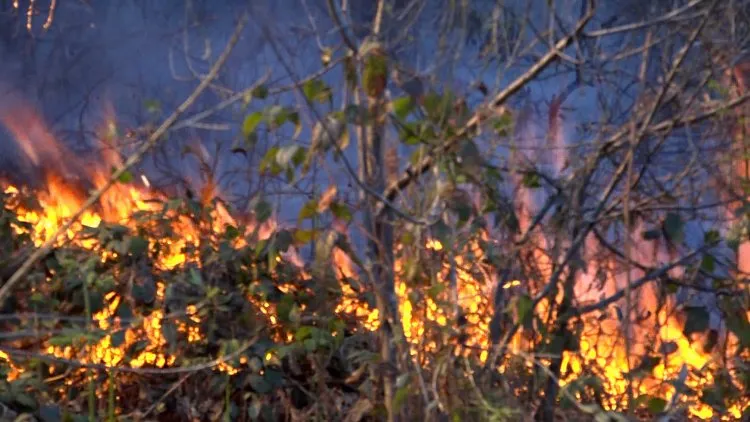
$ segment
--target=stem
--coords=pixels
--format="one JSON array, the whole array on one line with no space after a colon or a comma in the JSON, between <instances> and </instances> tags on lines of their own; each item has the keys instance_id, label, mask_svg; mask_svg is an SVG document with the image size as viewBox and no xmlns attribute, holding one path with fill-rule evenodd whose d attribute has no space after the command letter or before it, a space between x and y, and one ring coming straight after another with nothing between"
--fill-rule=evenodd
<instances>
[{"instance_id":1,"label":"stem","mask_svg":"<svg viewBox=\"0 0 750 422\"><path fill-rule=\"evenodd\" d=\"M93 381L94 374L91 368L87 368L86 373L87 377L89 422L96 422L96 396L95 385ZM82 285L84 300L86 321L87 321L85 326L88 333L91 328L91 320L92 316L89 291L88 287L89 281L87 276ZM92 351L90 346L87 341L86 348L87 354L91 355Z\"/></svg>"},{"instance_id":2,"label":"stem","mask_svg":"<svg viewBox=\"0 0 750 422\"><path fill-rule=\"evenodd\" d=\"M115 413L115 387L116 369L109 372L108 377L108 422L116 422Z\"/></svg>"}]
</instances>

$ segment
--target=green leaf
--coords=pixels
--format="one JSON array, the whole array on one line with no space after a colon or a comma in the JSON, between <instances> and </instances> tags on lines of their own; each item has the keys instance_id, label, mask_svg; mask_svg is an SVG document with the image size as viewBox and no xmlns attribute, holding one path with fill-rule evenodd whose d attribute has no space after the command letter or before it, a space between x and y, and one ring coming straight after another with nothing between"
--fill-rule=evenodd
<instances>
[{"instance_id":1,"label":"green leaf","mask_svg":"<svg viewBox=\"0 0 750 422\"><path fill-rule=\"evenodd\" d=\"M476 174L479 170L485 166L485 162L481 152L473 140L468 140L463 142L457 160L460 164L462 170L468 174Z\"/></svg>"},{"instance_id":2,"label":"green leaf","mask_svg":"<svg viewBox=\"0 0 750 422\"><path fill-rule=\"evenodd\" d=\"M296 305L294 296L290 294L285 294L277 305L277 313L280 320L287 322L289 321L289 316L293 309Z\"/></svg>"},{"instance_id":3,"label":"green leaf","mask_svg":"<svg viewBox=\"0 0 750 422\"><path fill-rule=\"evenodd\" d=\"M493 127L495 131L498 136L507 136L510 132L512 128L513 122L511 114L506 112L499 116L495 118L492 122Z\"/></svg>"},{"instance_id":4,"label":"green leaf","mask_svg":"<svg viewBox=\"0 0 750 422\"><path fill-rule=\"evenodd\" d=\"M701 265L701 269L709 273L714 271L715 267L715 260L713 256L708 254L703 257Z\"/></svg>"},{"instance_id":5,"label":"green leaf","mask_svg":"<svg viewBox=\"0 0 750 422\"><path fill-rule=\"evenodd\" d=\"M260 163L260 171L263 172L267 171L274 175L278 175L283 169L278 163L276 159L276 154L278 153L279 147L275 146L268 149Z\"/></svg>"},{"instance_id":6,"label":"green leaf","mask_svg":"<svg viewBox=\"0 0 750 422\"><path fill-rule=\"evenodd\" d=\"M329 208L332 214L338 219L343 220L347 222L351 221L352 217L351 211L347 205L339 202L334 201L330 204Z\"/></svg>"},{"instance_id":7,"label":"green leaf","mask_svg":"<svg viewBox=\"0 0 750 422\"><path fill-rule=\"evenodd\" d=\"M266 114L266 118L272 128L279 128L288 122L294 124L296 129L295 132L294 137L298 136L301 131L301 125L299 115L296 110L290 107L286 107L275 105L267 109Z\"/></svg>"},{"instance_id":8,"label":"green leaf","mask_svg":"<svg viewBox=\"0 0 750 422\"><path fill-rule=\"evenodd\" d=\"M648 399L647 406L648 410L653 414L658 414L664 411L667 405L667 401L662 398L658 397L651 397Z\"/></svg>"},{"instance_id":9,"label":"green leaf","mask_svg":"<svg viewBox=\"0 0 750 422\"><path fill-rule=\"evenodd\" d=\"M204 285L203 280L200 272L194 268L190 268L190 276L189 281L195 286L200 287Z\"/></svg>"},{"instance_id":10,"label":"green leaf","mask_svg":"<svg viewBox=\"0 0 750 422\"><path fill-rule=\"evenodd\" d=\"M253 374L254 375L250 375L248 380L250 385L254 391L260 394L266 394L270 393L273 389L272 385L262 376Z\"/></svg>"},{"instance_id":11,"label":"green leaf","mask_svg":"<svg viewBox=\"0 0 750 422\"><path fill-rule=\"evenodd\" d=\"M252 90L252 96L260 99L264 99L268 97L269 92L268 88L264 85L259 85L259 86Z\"/></svg>"},{"instance_id":12,"label":"green leaf","mask_svg":"<svg viewBox=\"0 0 750 422\"><path fill-rule=\"evenodd\" d=\"M527 295L524 294L520 296L519 295L516 304L516 309L519 323L525 326L529 326L532 322L533 310L533 302L531 298Z\"/></svg>"},{"instance_id":13,"label":"green leaf","mask_svg":"<svg viewBox=\"0 0 750 422\"><path fill-rule=\"evenodd\" d=\"M293 234L288 230L281 230L274 236L274 240L273 242L278 251L286 252L293 243Z\"/></svg>"},{"instance_id":14,"label":"green leaf","mask_svg":"<svg viewBox=\"0 0 750 422\"><path fill-rule=\"evenodd\" d=\"M295 153L292 157L292 163L296 166L300 166L305 160L307 156L307 148L301 146L296 149Z\"/></svg>"},{"instance_id":15,"label":"green leaf","mask_svg":"<svg viewBox=\"0 0 750 422\"><path fill-rule=\"evenodd\" d=\"M656 229L654 229L643 232L642 236L644 240L655 240L660 238L661 234L660 230Z\"/></svg>"},{"instance_id":16,"label":"green leaf","mask_svg":"<svg viewBox=\"0 0 750 422\"><path fill-rule=\"evenodd\" d=\"M407 145L419 145L422 141L421 137L422 127L422 122L408 122L401 125L399 125L399 138L401 142Z\"/></svg>"},{"instance_id":17,"label":"green leaf","mask_svg":"<svg viewBox=\"0 0 750 422\"><path fill-rule=\"evenodd\" d=\"M459 225L462 225L470 219L472 215L474 210L472 204L460 201L455 201L449 204L451 210L455 212L458 217L458 221Z\"/></svg>"},{"instance_id":18,"label":"green leaf","mask_svg":"<svg viewBox=\"0 0 750 422\"><path fill-rule=\"evenodd\" d=\"M125 341L125 330L117 330L115 333L111 334L110 338L111 346L117 348L122 345Z\"/></svg>"},{"instance_id":19,"label":"green leaf","mask_svg":"<svg viewBox=\"0 0 750 422\"><path fill-rule=\"evenodd\" d=\"M133 318L133 313L128 301L122 300L119 305L115 314L116 316L126 320Z\"/></svg>"},{"instance_id":20,"label":"green leaf","mask_svg":"<svg viewBox=\"0 0 750 422\"><path fill-rule=\"evenodd\" d=\"M152 99L148 99L144 101L144 108L145 106L147 112L151 114L155 114L156 115L161 114L162 108L161 104L158 100Z\"/></svg>"},{"instance_id":21,"label":"green leaf","mask_svg":"<svg viewBox=\"0 0 750 422\"><path fill-rule=\"evenodd\" d=\"M409 161L412 166L418 166L427 155L427 147L424 145L420 145L412 154L410 157Z\"/></svg>"},{"instance_id":22,"label":"green leaf","mask_svg":"<svg viewBox=\"0 0 750 422\"><path fill-rule=\"evenodd\" d=\"M129 251L131 255L138 257L143 255L148 249L149 243L145 238L139 236L129 237Z\"/></svg>"},{"instance_id":23,"label":"green leaf","mask_svg":"<svg viewBox=\"0 0 750 422\"><path fill-rule=\"evenodd\" d=\"M727 326L737 337L740 341L740 343L744 349L750 349L750 323L743 313L736 313L727 315Z\"/></svg>"},{"instance_id":24,"label":"green leaf","mask_svg":"<svg viewBox=\"0 0 750 422\"><path fill-rule=\"evenodd\" d=\"M294 164L295 160L295 156L297 155L298 151L301 147L295 144L283 147L278 150L276 156L276 160L279 165L284 168L290 167L290 164Z\"/></svg>"},{"instance_id":25,"label":"green leaf","mask_svg":"<svg viewBox=\"0 0 750 422\"><path fill-rule=\"evenodd\" d=\"M229 224L225 224L225 231L224 235L227 240L232 240L238 238L240 234L240 232L237 227L234 226Z\"/></svg>"},{"instance_id":26,"label":"green leaf","mask_svg":"<svg viewBox=\"0 0 750 422\"><path fill-rule=\"evenodd\" d=\"M251 135L255 134L255 132L259 124L263 121L264 115L262 112L258 111L247 116L244 121L242 126L242 130L243 136L247 139L249 139Z\"/></svg>"},{"instance_id":27,"label":"green leaf","mask_svg":"<svg viewBox=\"0 0 750 422\"><path fill-rule=\"evenodd\" d=\"M332 96L332 89L319 79L314 79L306 82L303 86L303 90L304 94L310 101L323 103L331 100Z\"/></svg>"},{"instance_id":28,"label":"green leaf","mask_svg":"<svg viewBox=\"0 0 750 422\"><path fill-rule=\"evenodd\" d=\"M118 178L118 182L125 184L130 183L132 182L134 178L132 174L129 170L125 170Z\"/></svg>"},{"instance_id":29,"label":"green leaf","mask_svg":"<svg viewBox=\"0 0 750 422\"><path fill-rule=\"evenodd\" d=\"M35 409L37 405L36 399L32 396L28 394L24 393L16 393L14 396L14 401L19 404L27 408L31 409Z\"/></svg>"},{"instance_id":30,"label":"green leaf","mask_svg":"<svg viewBox=\"0 0 750 422\"><path fill-rule=\"evenodd\" d=\"M273 388L282 387L284 380L284 374L280 371L272 369L266 369L264 374L264 378L267 383Z\"/></svg>"},{"instance_id":31,"label":"green leaf","mask_svg":"<svg viewBox=\"0 0 750 422\"><path fill-rule=\"evenodd\" d=\"M298 216L298 221L300 221L311 218L317 215L318 201L314 199L307 202L301 209Z\"/></svg>"},{"instance_id":32,"label":"green leaf","mask_svg":"<svg viewBox=\"0 0 750 422\"><path fill-rule=\"evenodd\" d=\"M443 95L433 92L425 94L423 101L423 105L428 115L433 121L438 120L442 120L449 116L450 114L453 102L453 96L448 93Z\"/></svg>"},{"instance_id":33,"label":"green leaf","mask_svg":"<svg viewBox=\"0 0 750 422\"><path fill-rule=\"evenodd\" d=\"M296 229L294 236L296 241L300 244L305 244L311 242L315 238L317 234L317 230L311 229L310 230Z\"/></svg>"},{"instance_id":34,"label":"green leaf","mask_svg":"<svg viewBox=\"0 0 750 422\"><path fill-rule=\"evenodd\" d=\"M260 225L265 222L271 217L273 212L273 208L272 208L271 204L263 200L259 200L254 207L254 211L255 217Z\"/></svg>"},{"instance_id":35,"label":"green leaf","mask_svg":"<svg viewBox=\"0 0 750 422\"><path fill-rule=\"evenodd\" d=\"M683 331L686 336L688 336L693 333L705 332L709 327L709 319L710 319L708 311L703 306L690 306L685 308L686 317L687 317Z\"/></svg>"},{"instance_id":36,"label":"green leaf","mask_svg":"<svg viewBox=\"0 0 750 422\"><path fill-rule=\"evenodd\" d=\"M398 388L394 396L393 401L393 407L394 411L400 410L408 398L409 397L409 393L411 389L408 384L400 388Z\"/></svg>"},{"instance_id":37,"label":"green leaf","mask_svg":"<svg viewBox=\"0 0 750 422\"><path fill-rule=\"evenodd\" d=\"M675 242L681 242L683 238L683 230L684 224L681 218L678 214L674 213L669 213L666 217L664 222L664 226L665 232L669 239Z\"/></svg>"},{"instance_id":38,"label":"green leaf","mask_svg":"<svg viewBox=\"0 0 750 422\"><path fill-rule=\"evenodd\" d=\"M388 70L388 64L386 56L383 54L374 53L367 56L363 73L363 86L368 97L376 97L381 96L385 89Z\"/></svg>"},{"instance_id":39,"label":"green leaf","mask_svg":"<svg viewBox=\"0 0 750 422\"><path fill-rule=\"evenodd\" d=\"M166 341L168 346L173 350L177 345L177 337L178 333L176 324L172 321L168 320L163 320L161 327L161 332L164 337Z\"/></svg>"},{"instance_id":40,"label":"green leaf","mask_svg":"<svg viewBox=\"0 0 750 422\"><path fill-rule=\"evenodd\" d=\"M58 422L62 421L62 411L58 405L42 405L39 409L39 416L42 422Z\"/></svg>"},{"instance_id":41,"label":"green leaf","mask_svg":"<svg viewBox=\"0 0 750 422\"><path fill-rule=\"evenodd\" d=\"M76 339L77 338L69 334L59 335L51 337L48 341L50 345L59 347L72 346Z\"/></svg>"},{"instance_id":42,"label":"green leaf","mask_svg":"<svg viewBox=\"0 0 750 422\"><path fill-rule=\"evenodd\" d=\"M402 96L392 101L391 106L394 113L400 120L404 120L412 111L414 107L411 97L407 96Z\"/></svg>"},{"instance_id":43,"label":"green leaf","mask_svg":"<svg viewBox=\"0 0 750 422\"><path fill-rule=\"evenodd\" d=\"M526 172L523 176L522 182L525 187L532 189L541 188L541 180L539 176L536 172Z\"/></svg>"},{"instance_id":44,"label":"green leaf","mask_svg":"<svg viewBox=\"0 0 750 422\"><path fill-rule=\"evenodd\" d=\"M722 240L721 239L720 233L716 230L708 230L704 235L704 243L711 245L714 244L718 243Z\"/></svg>"},{"instance_id":45,"label":"green leaf","mask_svg":"<svg viewBox=\"0 0 750 422\"><path fill-rule=\"evenodd\" d=\"M432 299L437 300L439 296L445 289L446 288L444 284L440 283L432 285L427 291L427 295Z\"/></svg>"}]
</instances>

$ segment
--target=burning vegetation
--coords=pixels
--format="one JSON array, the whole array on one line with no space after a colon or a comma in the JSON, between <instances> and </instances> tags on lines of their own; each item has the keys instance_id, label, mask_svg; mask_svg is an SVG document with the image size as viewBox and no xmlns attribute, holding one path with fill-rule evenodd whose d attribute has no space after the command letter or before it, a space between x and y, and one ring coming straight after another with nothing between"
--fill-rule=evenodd
<instances>
[{"instance_id":1,"label":"burning vegetation","mask_svg":"<svg viewBox=\"0 0 750 422\"><path fill-rule=\"evenodd\" d=\"M71 399L73 391L89 389L88 406L107 407L109 414L145 418L177 412L177 420L233 412L302 414L315 406L304 393L313 381L303 379L305 372L324 379L323 391L344 390L341 406L373 408L372 385L363 384L363 373L373 361L371 333L381 325L376 305L370 300L340 229L321 236L317 241L329 245L332 272L308 271L293 248L306 242L309 233L277 227L266 203L256 205L252 218L237 218L215 195L196 199L169 198L149 188L147 181L127 176L106 193L96 208L86 213L28 278L27 289L16 294L3 316L4 343L0 353L5 377L3 400L29 409ZM426 238L420 245L415 238L402 237L395 266L400 317L412 362L427 371L450 401L450 389L471 388L454 379L457 370L443 368L449 355L469 368L490 365L509 380L502 383L505 393L517 398L533 393L536 367L549 362L547 355L536 348L556 320L543 301L534 313L532 300L545 284L531 280L500 278L486 252L494 247L490 230L480 230L479 235ZM607 410L622 409L630 396L645 413L657 413L667 406L686 406L688 416L703 419L739 419L748 402L741 377L748 354L734 334L725 332L707 339L687 330L685 312L653 292L643 300L631 344L623 334L626 322L617 305L570 320L569 330L578 341L563 346L560 384L562 402L597 403ZM44 186L35 188L3 182L1 225L7 269L21 253L44 242L85 200L81 183L68 177L60 166L70 154L53 137L30 109L20 108L3 120L28 158L43 170ZM590 270L576 284L582 303L592 287L615 285L619 270L602 255L588 257ZM495 364L491 324L508 329L502 320L521 321L520 329L502 340L511 353ZM121 165L113 155L103 155L100 165L87 165L83 178L98 189L109 177L108 169ZM177 377L174 386L183 392L167 398L174 390L144 389L158 377ZM530 253L541 281L552 276L544 254ZM224 376L207 376L207 383L185 383L191 373L213 371ZM493 287L503 290L504 305L493 307ZM198 393L205 402L183 403L176 397ZM64 412L82 411L87 405L74 401ZM271 402L292 405L287 411L271 407ZM338 210L338 218L345 219L349 211ZM338 376L340 387L330 386Z\"/></svg>"},{"instance_id":2,"label":"burning vegetation","mask_svg":"<svg viewBox=\"0 0 750 422\"><path fill-rule=\"evenodd\" d=\"M673 131L716 117L729 107L701 94L706 81L683 80L685 88L700 84L678 117L664 116L659 104L676 78L692 72L677 71L690 48L679 49L651 112L645 104L632 105L634 124L609 137L583 166L572 164L568 151L552 157L545 150L567 150L562 128L563 92L551 102L544 143L515 146L529 140L522 111L510 111L509 97L543 73L582 32L594 14L591 4L568 35L491 101L485 85L480 106L449 90L431 89L416 79L399 83L406 96L389 100L390 53L373 37L343 58L346 100L363 101L326 114L312 127L310 148L300 147L301 121L298 109L274 104L248 115L242 125L243 139L258 148L258 127L276 132L294 126L293 144L274 143L259 162L260 171L293 180L316 165L316 159L349 146L348 127L357 128L362 154L361 183L378 189L355 205L346 202L333 183L302 206L296 228L278 223L271 205L258 196L244 211L223 200L217 186L209 182L196 194L175 197L152 187L146 177L127 171L120 154L114 112L105 122L88 161L59 142L32 107L17 99L0 116L28 171L0 173L0 280L20 279L0 312L0 414L28 412L44 420L383 420L397 420L406 406L412 419L523 420L530 414L543 421L589 418L599 421L677 417L686 420L746 420L750 411L750 313L741 271L748 273L747 226L736 237L738 270L715 271L717 257L705 252L731 240L712 225L699 248L689 249L679 202L669 190L688 179L686 169L675 182L655 172L639 179ZM318 78L295 84L311 107L334 104L332 89ZM399 178L399 151L384 148L391 118L401 143L415 148L407 169ZM240 36L247 14L243 16L226 48L190 98L194 99L210 84ZM485 159L478 137L509 142L502 167ZM353 246L358 212L363 214L367 258ZM91 191L104 192L59 238L56 233L84 208ZM235 100L266 99L270 90L257 86ZM23 263L50 241L55 246L29 269ZM684 19L704 19L720 1ZM728 172L739 180L748 167L745 161ZM732 148L744 141L743 130L733 128ZM320 57L326 68L334 66L332 49ZM748 215L747 206L717 213ZM705 20L688 34L692 46ZM315 257L307 261L297 252L308 247ZM638 202L648 211L631 212ZM248 152L234 144L232 153Z\"/></svg>"}]
</instances>

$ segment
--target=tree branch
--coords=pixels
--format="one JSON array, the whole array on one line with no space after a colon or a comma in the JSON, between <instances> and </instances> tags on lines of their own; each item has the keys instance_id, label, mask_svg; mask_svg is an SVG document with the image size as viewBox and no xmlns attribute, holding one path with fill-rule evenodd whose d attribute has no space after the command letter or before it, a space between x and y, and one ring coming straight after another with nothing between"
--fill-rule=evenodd
<instances>
[{"instance_id":1,"label":"tree branch","mask_svg":"<svg viewBox=\"0 0 750 422\"><path fill-rule=\"evenodd\" d=\"M436 158L441 156L456 146L459 141L478 128L485 117L486 112L498 112L511 96L520 90L536 77L559 57L562 50L568 47L581 33L594 14L595 0L588 0L589 5L587 14L579 20L573 32L559 40L554 46L522 75L516 79L502 91L497 94L486 109L481 107L455 135L437 147L417 165L410 165L399 179L387 187L384 197L389 201L393 201L400 192L407 187L415 180L431 169L435 162ZM385 205L381 202L376 209L376 215L381 215L385 209Z\"/></svg>"}]
</instances>

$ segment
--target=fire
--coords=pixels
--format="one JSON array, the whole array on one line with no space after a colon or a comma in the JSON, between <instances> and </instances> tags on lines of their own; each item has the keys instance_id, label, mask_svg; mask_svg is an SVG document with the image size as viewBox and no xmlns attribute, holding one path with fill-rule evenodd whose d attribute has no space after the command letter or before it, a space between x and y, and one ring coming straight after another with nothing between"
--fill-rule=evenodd
<instances>
[{"instance_id":1,"label":"fire","mask_svg":"<svg viewBox=\"0 0 750 422\"><path fill-rule=\"evenodd\" d=\"M40 246L54 234L58 228L80 208L85 199L84 194L74 188L60 174L71 174L71 169L63 163L71 156L54 138L42 122L29 108L20 107L2 116L2 121L13 135L25 154L35 166L45 166L53 162L53 168L46 171L46 182L43 189L34 189L38 206L28 206L23 199L32 195L13 185L5 184L6 205L13 210L21 224L14 227L17 232L29 235L36 246ZM124 331L124 339L119 346L113 346L113 335L104 336L97 344L88 346L85 355L80 356L72 346L48 346L46 352L57 357L113 367L124 364L136 368L147 366L165 367L175 363L175 357L164 353L167 341L162 332L162 322L165 316L162 310L156 310L139 322L126 324L114 315L123 298L113 292L105 298L108 304L105 309L91 316L100 330ZM134 229L138 226L135 216L139 213L162 211L167 198L130 183L121 183L113 186L104 194L97 209L88 210L57 244L69 242L84 248L100 251L102 261L116 257L117 253L104 250L97 240L80 235L85 228L96 229L103 223L118 224ZM201 264L186 254L186 247L198 247L199 227L186 217L170 210L174 217L171 230L182 235L178 240L161 241L156 238L148 238L148 249L153 252L158 249L161 258L155 263L159 269L168 270L190 262ZM109 180L109 169L123 165L112 152L102 154L103 164L88 166L87 176L93 184L94 189L102 187ZM186 308L186 314L195 325L189 326L183 322L178 322L178 331L185 333L189 342L199 341L201 337L197 324L200 320L195 305ZM236 226L236 222L220 204L212 215L214 232L221 232L226 225ZM125 350L144 338L147 345L135 357L125 363ZM157 301L164 300L165 284L160 282L157 286ZM272 228L267 225L260 229L260 239L269 237ZM234 369L224 364L221 369L231 373ZM114 123L109 120L107 126Z\"/></svg>"},{"instance_id":2,"label":"fire","mask_svg":"<svg viewBox=\"0 0 750 422\"><path fill-rule=\"evenodd\" d=\"M489 327L493 309L487 290L491 277L477 277L475 264L483 259L483 251L478 241L473 241L456 253L454 265L442 258L433 285L425 294L409 282L405 259L396 261L396 290L404 333L415 359L426 361L424 356L446 344L462 345L453 349L456 355L474 356L483 363L488 359L490 351ZM20 108L1 118L32 163L44 167L50 162L61 163L46 172L45 188L34 190L39 207L28 206L21 200L28 195L22 188L7 184L4 191L9 197L8 205L23 224L14 228L19 232L29 234L36 245L42 244L81 207L85 196L62 176L75 171L64 163L69 154L54 138L38 117L26 108ZM91 317L98 328L112 332L93 344L88 344L82 354L70 346L47 346L46 352L57 357L113 367L125 365L135 368L147 366L166 367L175 364L176 356L170 355L162 327L169 316L160 308L145 317L125 322L115 314L125 298L113 292L106 296L106 306ZM627 375L644 357L628 354L620 323L612 316L583 318L578 352L564 352L561 385L568 385L583 375L593 372L602 378L604 391L611 397L625 398L629 382ZM714 381L710 369L719 364L712 355L696 349L696 344L682 334L682 326L674 316L663 309L653 318L660 323L653 326L650 340L643 336L637 339L642 343L669 345L673 350L654 366L636 387L636 393L670 400L676 391L668 381L676 379L685 366L691 372L685 381L688 387L697 389ZM104 224L120 224L134 230L149 222L137 221L138 213L163 211L167 198L149 190L148 184L120 183L112 187L103 197L97 209L88 211L60 242L70 242L84 248L100 251L102 260L114 258L113 253L105 251L97 240L81 236L86 228L97 228ZM149 237L147 246L151 252L159 251L158 269L169 270L189 263L201 264L185 250L199 245L200 231L195 222L171 210L172 230L181 235L179 241L165 241ZM333 258L341 283L343 297L335 311L356 316L368 330L379 328L379 312L363 302L346 279L357 279L351 260L342 250L334 249ZM190 305L183 311L189 321L177 323L177 330L191 342L201 341L203 335L199 328L201 317L197 305ZM111 168L123 165L112 153L104 155L104 164L88 167L86 175L95 189L103 186L108 180ZM238 225L227 210L220 205L213 212L211 230L221 233L226 225ZM514 350L522 351L525 344L540 336L522 330L509 342ZM497 288L535 294L527 281L513 280ZM454 247L429 238L425 245L428 252L437 256ZM690 404L690 412L698 418L711 418L715 414L709 406ZM534 254L544 277L551 266L549 258L537 250ZM257 303L272 324L277 323L275 307L268 303ZM126 348L144 339L146 344L138 354L126 361ZM272 221L260 229L259 239L268 239L277 226ZM451 298L448 286L452 276L455 281L455 308L445 305ZM458 338L453 330L457 313L466 318ZM611 269L606 276L613 282L617 277L608 262L592 262L592 265ZM159 302L164 300L166 285L158 281L156 295ZM239 370L228 363L221 363L218 369L232 375ZM603 403L606 408L614 409L626 404L612 399ZM731 415L738 418L743 409L738 405L729 410ZM593 280L583 278L579 284L589 286ZM123 332L124 339L116 340L117 332ZM0 352L0 358L10 361L10 357ZM19 370L13 366L12 376L17 376ZM243 246L241 235L235 246ZM497 369L504 372L507 362ZM269 352L265 360L275 359ZM289 286L281 286L282 291L288 291ZM542 305L540 315L546 314Z\"/></svg>"}]
</instances>

